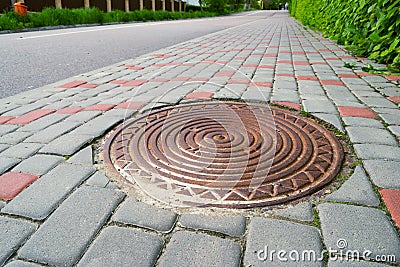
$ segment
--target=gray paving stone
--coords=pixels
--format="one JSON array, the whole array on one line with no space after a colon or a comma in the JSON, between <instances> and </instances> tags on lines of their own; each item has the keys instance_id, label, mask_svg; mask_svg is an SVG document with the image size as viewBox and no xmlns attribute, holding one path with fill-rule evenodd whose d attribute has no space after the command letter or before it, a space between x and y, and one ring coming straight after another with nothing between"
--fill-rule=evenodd
<instances>
[{"instance_id":1,"label":"gray paving stone","mask_svg":"<svg viewBox=\"0 0 400 267\"><path fill-rule=\"evenodd\" d=\"M112 218L113 221L121 222L121 223L134 225L165 233L170 232L175 224L177 218L177 214L171 211L166 210L155 207L141 202L138 202L134 199L130 198L126 200L116 212Z\"/></svg>"},{"instance_id":2,"label":"gray paving stone","mask_svg":"<svg viewBox=\"0 0 400 267\"><path fill-rule=\"evenodd\" d=\"M0 156L3 157L19 158L22 159L27 158L31 156L37 152L42 146L41 144L33 143L20 143L16 145L14 145L0 153Z\"/></svg>"},{"instance_id":3,"label":"gray paving stone","mask_svg":"<svg viewBox=\"0 0 400 267\"><path fill-rule=\"evenodd\" d=\"M39 109L45 105L43 104L29 103L31 104L27 104L15 109L9 111L1 115L6 116L20 116L35 110Z\"/></svg>"},{"instance_id":4,"label":"gray paving stone","mask_svg":"<svg viewBox=\"0 0 400 267\"><path fill-rule=\"evenodd\" d=\"M75 134L69 133L60 137L59 137L43 147L40 151L41 153L50 154L64 155L69 156L73 154L92 140L93 140L94 136L85 134Z\"/></svg>"},{"instance_id":5,"label":"gray paving stone","mask_svg":"<svg viewBox=\"0 0 400 267\"><path fill-rule=\"evenodd\" d=\"M15 260L10 262L4 267L37 267L41 266L41 265L30 262L28 262L20 260Z\"/></svg>"},{"instance_id":6,"label":"gray paving stone","mask_svg":"<svg viewBox=\"0 0 400 267\"><path fill-rule=\"evenodd\" d=\"M163 244L163 240L158 236L140 231L136 229L123 228L111 226L104 229L89 248L77 266L128 266L154 266L158 256L161 251Z\"/></svg>"},{"instance_id":7,"label":"gray paving stone","mask_svg":"<svg viewBox=\"0 0 400 267\"><path fill-rule=\"evenodd\" d=\"M72 115L65 119L65 121L77 121L83 123L88 121L98 116L103 113L100 111L81 111L77 113Z\"/></svg>"},{"instance_id":8,"label":"gray paving stone","mask_svg":"<svg viewBox=\"0 0 400 267\"><path fill-rule=\"evenodd\" d=\"M384 129L373 128L369 127L359 127L349 126L351 127L346 127L346 131L347 131L349 136L352 143L362 143L366 144L369 143L386 145L397 146L397 142L394 137L390 134L390 132Z\"/></svg>"},{"instance_id":9,"label":"gray paving stone","mask_svg":"<svg viewBox=\"0 0 400 267\"><path fill-rule=\"evenodd\" d=\"M84 251L125 195L122 192L108 189L88 187L82 187L72 194L43 224L39 229L18 252L18 256L25 259L47 264L61 266L73 266L79 259Z\"/></svg>"},{"instance_id":10,"label":"gray paving stone","mask_svg":"<svg viewBox=\"0 0 400 267\"><path fill-rule=\"evenodd\" d=\"M387 267L388 265L383 264L375 262L361 261L353 261L342 258L337 259L335 258L336 259L331 259L328 263L328 267Z\"/></svg>"},{"instance_id":11,"label":"gray paving stone","mask_svg":"<svg viewBox=\"0 0 400 267\"><path fill-rule=\"evenodd\" d=\"M397 161L373 160L364 160L363 162L366 170L375 185L382 188L393 188L400 189L400 182L399 178L400 168L400 163Z\"/></svg>"},{"instance_id":12,"label":"gray paving stone","mask_svg":"<svg viewBox=\"0 0 400 267\"><path fill-rule=\"evenodd\" d=\"M27 139L26 138L25 142L34 142L39 143L46 144L68 132L77 127L81 124L80 122L72 121L65 121L54 124L46 129L45 129L38 132Z\"/></svg>"},{"instance_id":13,"label":"gray paving stone","mask_svg":"<svg viewBox=\"0 0 400 267\"><path fill-rule=\"evenodd\" d=\"M0 143L5 144L17 144L21 142L31 135L33 134L30 132L21 132L17 131L19 132L12 132L7 134L0 137Z\"/></svg>"},{"instance_id":14,"label":"gray paving stone","mask_svg":"<svg viewBox=\"0 0 400 267\"><path fill-rule=\"evenodd\" d=\"M358 165L355 170L352 176L336 191L326 197L326 200L330 200L335 201L356 203L369 206L379 206L380 202L376 195L368 178L362 166Z\"/></svg>"},{"instance_id":15,"label":"gray paving stone","mask_svg":"<svg viewBox=\"0 0 400 267\"><path fill-rule=\"evenodd\" d=\"M400 118L398 114L379 114L380 117L387 123L393 125L400 125Z\"/></svg>"},{"instance_id":16,"label":"gray paving stone","mask_svg":"<svg viewBox=\"0 0 400 267\"><path fill-rule=\"evenodd\" d=\"M400 262L400 240L395 230L385 214L381 211L376 209L370 208L353 206L341 204L331 204L325 203L318 206L324 240L326 247L339 250L338 243L342 240L346 240L345 250L357 250L362 255L365 250L371 251L371 257L378 255L396 255L396 263Z\"/></svg>"},{"instance_id":17,"label":"gray paving stone","mask_svg":"<svg viewBox=\"0 0 400 267\"><path fill-rule=\"evenodd\" d=\"M363 97L359 99L367 105L371 107L376 107L393 108L397 108L397 105L390 101L382 97L376 98L378 97Z\"/></svg>"},{"instance_id":18,"label":"gray paving stone","mask_svg":"<svg viewBox=\"0 0 400 267\"><path fill-rule=\"evenodd\" d=\"M21 159L6 157L0 156L0 174L1 174L5 172L9 169L18 164L21 160Z\"/></svg>"},{"instance_id":19,"label":"gray paving stone","mask_svg":"<svg viewBox=\"0 0 400 267\"><path fill-rule=\"evenodd\" d=\"M122 120L123 119L118 117L112 116L104 116L104 115L93 119L90 121L79 127L71 132L71 134L80 135L91 135L95 137L97 137L103 134L109 129Z\"/></svg>"},{"instance_id":20,"label":"gray paving stone","mask_svg":"<svg viewBox=\"0 0 400 267\"><path fill-rule=\"evenodd\" d=\"M1 152L5 150L11 146L8 144L0 144L0 152Z\"/></svg>"},{"instance_id":21,"label":"gray paving stone","mask_svg":"<svg viewBox=\"0 0 400 267\"><path fill-rule=\"evenodd\" d=\"M79 151L70 158L67 162L73 164L87 165L92 166L93 164L93 154L92 147L91 145Z\"/></svg>"},{"instance_id":22,"label":"gray paving stone","mask_svg":"<svg viewBox=\"0 0 400 267\"><path fill-rule=\"evenodd\" d=\"M55 114L53 113L38 119L26 125L19 128L18 131L29 132L36 132L40 130L44 129L64 119L70 115L66 114Z\"/></svg>"},{"instance_id":23,"label":"gray paving stone","mask_svg":"<svg viewBox=\"0 0 400 267\"><path fill-rule=\"evenodd\" d=\"M28 222L16 219L0 216L0 265L3 265L12 254L23 244L36 229L36 225Z\"/></svg>"},{"instance_id":24,"label":"gray paving stone","mask_svg":"<svg viewBox=\"0 0 400 267\"><path fill-rule=\"evenodd\" d=\"M339 116L337 115L322 113L312 113L312 115L324 121L329 123L335 127L336 128L343 133L344 133L344 129L340 120Z\"/></svg>"},{"instance_id":25,"label":"gray paving stone","mask_svg":"<svg viewBox=\"0 0 400 267\"><path fill-rule=\"evenodd\" d=\"M294 206L288 206L290 207L283 209L279 210L274 214L276 215L291 219L310 222L314 221L314 217L312 207L310 200L305 201L305 202L298 204Z\"/></svg>"},{"instance_id":26,"label":"gray paving stone","mask_svg":"<svg viewBox=\"0 0 400 267\"><path fill-rule=\"evenodd\" d=\"M110 180L105 175L98 171L92 175L86 182L87 185L101 187L105 188L110 182Z\"/></svg>"},{"instance_id":27,"label":"gray paving stone","mask_svg":"<svg viewBox=\"0 0 400 267\"><path fill-rule=\"evenodd\" d=\"M385 83L387 82L386 78L376 75L372 76L367 76L363 77L363 79L370 83Z\"/></svg>"},{"instance_id":28,"label":"gray paving stone","mask_svg":"<svg viewBox=\"0 0 400 267\"><path fill-rule=\"evenodd\" d=\"M95 171L95 169L76 165L66 164L61 164L43 176L23 191L3 208L1 212L23 216L37 220L41 220L47 217L57 206L74 188L80 184Z\"/></svg>"},{"instance_id":29,"label":"gray paving stone","mask_svg":"<svg viewBox=\"0 0 400 267\"><path fill-rule=\"evenodd\" d=\"M0 126L0 136L2 136L6 134L14 131L18 129L20 127L16 125L7 125L3 124L1 125Z\"/></svg>"},{"instance_id":30,"label":"gray paving stone","mask_svg":"<svg viewBox=\"0 0 400 267\"><path fill-rule=\"evenodd\" d=\"M303 251L314 251L316 256L314 256L320 258L322 247L320 240L320 236L317 228L282 220L254 217L251 221L249 228L249 233L247 239L246 250L244 255L243 266L299 266L299 261L292 260L288 255L290 251L294 250L298 251L300 258ZM323 266L322 261L308 261L305 258L305 261L301 261L302 266ZM272 250L278 251L282 250L286 251L285 259L286 256L287 261L278 260L276 253L271 255Z\"/></svg>"},{"instance_id":31,"label":"gray paving stone","mask_svg":"<svg viewBox=\"0 0 400 267\"><path fill-rule=\"evenodd\" d=\"M392 133L398 137L400 137L400 126L389 126L388 128Z\"/></svg>"},{"instance_id":32,"label":"gray paving stone","mask_svg":"<svg viewBox=\"0 0 400 267\"><path fill-rule=\"evenodd\" d=\"M302 100L304 109L308 112L315 113L321 113L338 114L338 113L335 107L330 101L326 100L317 100L310 99L306 100Z\"/></svg>"},{"instance_id":33,"label":"gray paving stone","mask_svg":"<svg viewBox=\"0 0 400 267\"><path fill-rule=\"evenodd\" d=\"M159 267L170 266L211 266L215 267L222 266L229 266L231 267L240 265L241 247L239 244L229 240L207 235L207 234L178 231L172 237L170 241L167 245L166 250L161 257L159 263Z\"/></svg>"},{"instance_id":34,"label":"gray paving stone","mask_svg":"<svg viewBox=\"0 0 400 267\"><path fill-rule=\"evenodd\" d=\"M375 112L381 114L379 115L388 114L400 116L400 110L398 109L388 108L372 107L374 108L370 108Z\"/></svg>"},{"instance_id":35,"label":"gray paving stone","mask_svg":"<svg viewBox=\"0 0 400 267\"><path fill-rule=\"evenodd\" d=\"M342 119L346 125L351 126L365 127L384 128L384 127L381 122L378 121L378 120L366 118L354 117L342 117Z\"/></svg>"},{"instance_id":36,"label":"gray paving stone","mask_svg":"<svg viewBox=\"0 0 400 267\"><path fill-rule=\"evenodd\" d=\"M20 172L38 175L40 176L46 173L57 165L64 160L64 158L59 156L51 155L47 155L37 154L25 160L24 160L19 164L15 167L14 167L12 171Z\"/></svg>"},{"instance_id":37,"label":"gray paving stone","mask_svg":"<svg viewBox=\"0 0 400 267\"><path fill-rule=\"evenodd\" d=\"M239 99L241 95L231 90L224 88L214 94L213 98L222 99Z\"/></svg>"},{"instance_id":38,"label":"gray paving stone","mask_svg":"<svg viewBox=\"0 0 400 267\"><path fill-rule=\"evenodd\" d=\"M6 202L2 200L0 200L0 211L6 204Z\"/></svg>"},{"instance_id":39,"label":"gray paving stone","mask_svg":"<svg viewBox=\"0 0 400 267\"><path fill-rule=\"evenodd\" d=\"M355 144L354 147L355 151L359 158L364 159L378 159L391 160L400 161L400 149L399 147L383 145L373 144Z\"/></svg>"},{"instance_id":40,"label":"gray paving stone","mask_svg":"<svg viewBox=\"0 0 400 267\"><path fill-rule=\"evenodd\" d=\"M122 119L125 119L131 117L134 113L138 112L136 110L128 109L113 109L104 113L105 116L111 116L118 117Z\"/></svg>"},{"instance_id":41,"label":"gray paving stone","mask_svg":"<svg viewBox=\"0 0 400 267\"><path fill-rule=\"evenodd\" d=\"M179 223L181 226L198 230L207 230L222 233L230 236L239 237L243 235L245 231L246 225L246 218L241 216L207 216L199 214L183 214L180 218Z\"/></svg>"}]
</instances>

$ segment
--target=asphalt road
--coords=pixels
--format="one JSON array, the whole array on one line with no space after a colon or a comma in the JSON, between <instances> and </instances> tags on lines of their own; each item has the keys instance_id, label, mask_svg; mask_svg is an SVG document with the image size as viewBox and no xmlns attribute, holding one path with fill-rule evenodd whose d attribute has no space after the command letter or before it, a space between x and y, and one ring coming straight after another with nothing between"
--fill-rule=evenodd
<instances>
[{"instance_id":1,"label":"asphalt road","mask_svg":"<svg viewBox=\"0 0 400 267\"><path fill-rule=\"evenodd\" d=\"M270 11L255 11L228 16L213 18L173 21L138 23L123 24L104 26L88 27L6 34L0 34L0 98L2 98L45 85L76 75L132 58L188 40L231 27L266 18L274 13Z\"/></svg>"}]
</instances>

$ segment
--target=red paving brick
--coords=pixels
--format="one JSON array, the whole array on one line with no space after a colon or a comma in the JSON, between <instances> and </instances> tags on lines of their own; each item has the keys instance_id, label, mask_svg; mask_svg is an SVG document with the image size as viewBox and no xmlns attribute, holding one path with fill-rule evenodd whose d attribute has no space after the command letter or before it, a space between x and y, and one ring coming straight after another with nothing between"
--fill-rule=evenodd
<instances>
[{"instance_id":1,"label":"red paving brick","mask_svg":"<svg viewBox=\"0 0 400 267\"><path fill-rule=\"evenodd\" d=\"M366 108L355 107L347 106L339 106L338 109L341 116L350 117L356 117L371 118L375 118L376 116L370 109Z\"/></svg>"},{"instance_id":2,"label":"red paving brick","mask_svg":"<svg viewBox=\"0 0 400 267\"><path fill-rule=\"evenodd\" d=\"M286 107L291 108L297 110L301 110L301 104L296 103L292 102L273 102L273 104L275 104Z\"/></svg>"},{"instance_id":3,"label":"red paving brick","mask_svg":"<svg viewBox=\"0 0 400 267\"><path fill-rule=\"evenodd\" d=\"M388 189L381 189L380 192L384 201L390 212L394 221L397 225L399 228L400 226L400 190Z\"/></svg>"},{"instance_id":4,"label":"red paving brick","mask_svg":"<svg viewBox=\"0 0 400 267\"><path fill-rule=\"evenodd\" d=\"M215 77L229 77L233 76L236 72L237 71L221 71L217 73L216 72Z\"/></svg>"},{"instance_id":5,"label":"red paving brick","mask_svg":"<svg viewBox=\"0 0 400 267\"><path fill-rule=\"evenodd\" d=\"M127 68L130 70L140 70L144 69L144 67L138 66L131 66Z\"/></svg>"},{"instance_id":6,"label":"red paving brick","mask_svg":"<svg viewBox=\"0 0 400 267\"><path fill-rule=\"evenodd\" d=\"M97 105L93 105L86 108L83 110L92 110L103 111L107 111L113 108L114 107L116 106L112 104L95 104Z\"/></svg>"},{"instance_id":7,"label":"red paving brick","mask_svg":"<svg viewBox=\"0 0 400 267\"><path fill-rule=\"evenodd\" d=\"M184 98L189 99L211 99L214 94L213 92L193 92L186 95L186 97Z\"/></svg>"},{"instance_id":8,"label":"red paving brick","mask_svg":"<svg viewBox=\"0 0 400 267\"><path fill-rule=\"evenodd\" d=\"M138 110L147 104L143 102L125 102L113 107L116 109L127 109Z\"/></svg>"},{"instance_id":9,"label":"red paving brick","mask_svg":"<svg viewBox=\"0 0 400 267\"><path fill-rule=\"evenodd\" d=\"M188 81L195 82L207 82L210 80L207 78L199 78L193 77L195 78L192 78Z\"/></svg>"},{"instance_id":10,"label":"red paving brick","mask_svg":"<svg viewBox=\"0 0 400 267\"><path fill-rule=\"evenodd\" d=\"M263 68L268 69L275 69L275 66L271 65L259 65L258 68L263 69Z\"/></svg>"},{"instance_id":11,"label":"red paving brick","mask_svg":"<svg viewBox=\"0 0 400 267\"><path fill-rule=\"evenodd\" d=\"M170 80L172 81L188 81L192 78L190 77L176 77L172 79Z\"/></svg>"},{"instance_id":12,"label":"red paving brick","mask_svg":"<svg viewBox=\"0 0 400 267\"><path fill-rule=\"evenodd\" d=\"M322 80L320 81L322 85L329 85L344 86L344 83L342 81L338 80Z\"/></svg>"},{"instance_id":13,"label":"red paving brick","mask_svg":"<svg viewBox=\"0 0 400 267\"><path fill-rule=\"evenodd\" d=\"M238 79L240 78L235 78L237 79L230 79L228 82L228 84L249 84L251 82L250 79L242 78Z\"/></svg>"},{"instance_id":14,"label":"red paving brick","mask_svg":"<svg viewBox=\"0 0 400 267\"><path fill-rule=\"evenodd\" d=\"M310 65L310 62L306 61L296 61L295 60L294 65Z\"/></svg>"},{"instance_id":15,"label":"red paving brick","mask_svg":"<svg viewBox=\"0 0 400 267\"><path fill-rule=\"evenodd\" d=\"M271 57L276 58L277 56L277 54L269 53L265 54L264 53L263 57Z\"/></svg>"},{"instance_id":16,"label":"red paving brick","mask_svg":"<svg viewBox=\"0 0 400 267\"><path fill-rule=\"evenodd\" d=\"M283 64L292 64L293 62L289 60L278 60L277 63L280 64L280 63Z\"/></svg>"},{"instance_id":17,"label":"red paving brick","mask_svg":"<svg viewBox=\"0 0 400 267\"><path fill-rule=\"evenodd\" d=\"M139 86L147 82L147 80L141 79L136 79L138 80L134 80L128 81L129 82L122 84L125 86Z\"/></svg>"},{"instance_id":18,"label":"red paving brick","mask_svg":"<svg viewBox=\"0 0 400 267\"><path fill-rule=\"evenodd\" d=\"M372 74L368 72L358 72L357 74L360 76L377 76L374 74Z\"/></svg>"},{"instance_id":19,"label":"red paving brick","mask_svg":"<svg viewBox=\"0 0 400 267\"><path fill-rule=\"evenodd\" d=\"M338 74L338 77L343 78L359 78L359 76L355 74Z\"/></svg>"},{"instance_id":20,"label":"red paving brick","mask_svg":"<svg viewBox=\"0 0 400 267\"><path fill-rule=\"evenodd\" d=\"M400 80L400 76L394 75L388 75L384 76L385 78L391 81L396 81Z\"/></svg>"},{"instance_id":21,"label":"red paving brick","mask_svg":"<svg viewBox=\"0 0 400 267\"><path fill-rule=\"evenodd\" d=\"M0 124L2 124L6 123L6 122L11 120L15 118L16 117L10 116L0 116Z\"/></svg>"},{"instance_id":22,"label":"red paving brick","mask_svg":"<svg viewBox=\"0 0 400 267\"><path fill-rule=\"evenodd\" d=\"M129 81L123 80L115 80L108 83L113 84L117 84L122 85L128 82Z\"/></svg>"},{"instance_id":23,"label":"red paving brick","mask_svg":"<svg viewBox=\"0 0 400 267\"><path fill-rule=\"evenodd\" d=\"M391 96L393 97L388 97L389 100L396 103L400 103L400 96Z\"/></svg>"},{"instance_id":24,"label":"red paving brick","mask_svg":"<svg viewBox=\"0 0 400 267\"><path fill-rule=\"evenodd\" d=\"M256 64L245 64L241 66L243 67L241 68L256 68L259 66Z\"/></svg>"},{"instance_id":25,"label":"red paving brick","mask_svg":"<svg viewBox=\"0 0 400 267\"><path fill-rule=\"evenodd\" d=\"M100 85L94 84L89 84L85 83L85 84L80 85L77 87L84 88L89 88L90 89L98 87Z\"/></svg>"},{"instance_id":26,"label":"red paving brick","mask_svg":"<svg viewBox=\"0 0 400 267\"><path fill-rule=\"evenodd\" d=\"M155 79L149 80L149 82L167 82L171 80L164 78L157 78Z\"/></svg>"},{"instance_id":27,"label":"red paving brick","mask_svg":"<svg viewBox=\"0 0 400 267\"><path fill-rule=\"evenodd\" d=\"M49 109L38 109L25 114L21 116L15 118L6 122L6 124L13 124L24 125L29 123L35 120L45 116L54 112L55 112L55 110Z\"/></svg>"},{"instance_id":28,"label":"red paving brick","mask_svg":"<svg viewBox=\"0 0 400 267\"><path fill-rule=\"evenodd\" d=\"M86 83L86 81L81 81L77 80L79 81L74 81L58 86L60 88L74 88Z\"/></svg>"},{"instance_id":29,"label":"red paving brick","mask_svg":"<svg viewBox=\"0 0 400 267\"><path fill-rule=\"evenodd\" d=\"M9 200L13 199L16 196L24 189L40 177L35 175L30 174L14 172L9 172L0 176L0 199Z\"/></svg>"},{"instance_id":30,"label":"red paving brick","mask_svg":"<svg viewBox=\"0 0 400 267\"><path fill-rule=\"evenodd\" d=\"M163 54L153 54L150 56L161 58L167 58L171 57L171 56Z\"/></svg>"},{"instance_id":31,"label":"red paving brick","mask_svg":"<svg viewBox=\"0 0 400 267\"><path fill-rule=\"evenodd\" d=\"M73 107L69 107L61 109L55 112L58 114L74 114L84 109L81 107L75 106Z\"/></svg>"},{"instance_id":32,"label":"red paving brick","mask_svg":"<svg viewBox=\"0 0 400 267\"><path fill-rule=\"evenodd\" d=\"M315 76L296 76L297 80L309 80L318 81L318 78Z\"/></svg>"},{"instance_id":33,"label":"red paving brick","mask_svg":"<svg viewBox=\"0 0 400 267\"><path fill-rule=\"evenodd\" d=\"M254 85L261 87L267 87L272 88L273 84L272 86L272 83L268 82L254 82Z\"/></svg>"}]
</instances>

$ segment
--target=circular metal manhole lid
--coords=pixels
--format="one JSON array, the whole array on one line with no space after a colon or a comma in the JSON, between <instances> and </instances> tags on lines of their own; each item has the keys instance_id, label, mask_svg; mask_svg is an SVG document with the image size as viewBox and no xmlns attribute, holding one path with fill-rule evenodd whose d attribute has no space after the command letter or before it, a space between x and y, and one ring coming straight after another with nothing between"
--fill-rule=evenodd
<instances>
[{"instance_id":1,"label":"circular metal manhole lid","mask_svg":"<svg viewBox=\"0 0 400 267\"><path fill-rule=\"evenodd\" d=\"M343 157L342 145L333 134L312 120L288 111L259 104L228 102L202 102L204 103L185 104L153 111L126 121L116 129L106 143L104 153L106 163L131 183L137 184L145 193L158 200L176 206L208 206L234 208L244 208L264 206L282 203L314 192L332 180L340 170Z\"/></svg>"}]
</instances>

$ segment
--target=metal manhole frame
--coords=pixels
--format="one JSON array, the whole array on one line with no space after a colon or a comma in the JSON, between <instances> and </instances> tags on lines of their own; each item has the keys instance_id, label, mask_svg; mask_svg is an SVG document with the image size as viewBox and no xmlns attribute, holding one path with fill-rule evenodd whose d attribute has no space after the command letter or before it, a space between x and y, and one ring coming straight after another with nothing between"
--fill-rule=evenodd
<instances>
[{"instance_id":1,"label":"metal manhole frame","mask_svg":"<svg viewBox=\"0 0 400 267\"><path fill-rule=\"evenodd\" d=\"M211 203L199 205L193 204L198 207L213 207L235 209L243 209L263 207L268 207L279 204L285 204L291 201L299 199L306 196L309 196L323 189L328 184L332 182L336 176L340 173L343 163L345 157L342 144L334 134L316 121L310 118L302 116L298 113L270 105L266 103L253 103L241 102L223 101L222 104L241 105L250 105L255 107L266 108L279 111L301 119L303 121L322 132L329 141L329 143L332 147L334 157L331 163L331 166L335 166L322 181L319 179L317 184L313 184L300 192L292 195L278 198L271 200L266 199L262 201L249 203L248 202L240 203L237 202L233 204L227 203ZM126 182L133 188L131 185L136 184L120 173L112 161L110 148L113 142L126 127L140 118L146 117L154 113L164 112L176 108L199 105L217 104L222 102L208 101L201 101L203 102L198 102L173 105L157 109L150 110L135 116L125 121L115 128L107 138L105 143L103 152L104 162L110 171L111 170L120 179ZM138 184L141 191L153 199L160 200L145 190ZM165 202L161 201L172 206L176 206Z\"/></svg>"}]
</instances>

